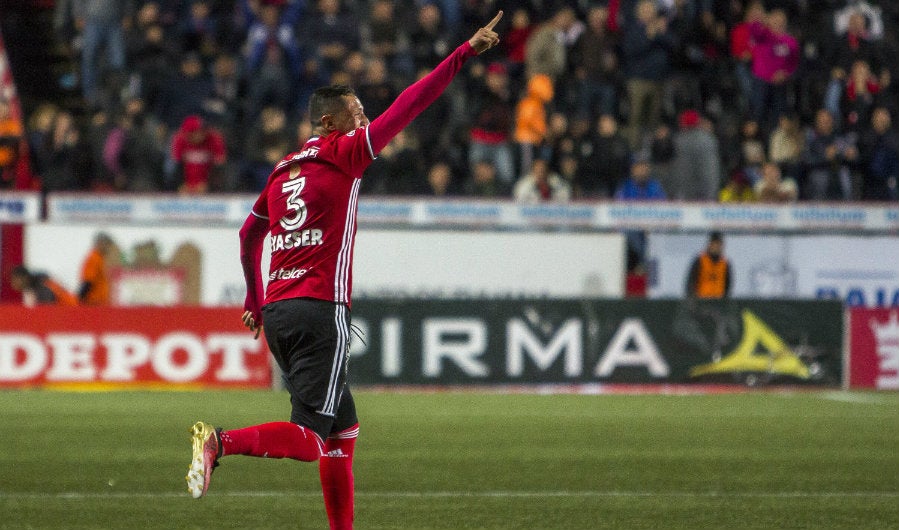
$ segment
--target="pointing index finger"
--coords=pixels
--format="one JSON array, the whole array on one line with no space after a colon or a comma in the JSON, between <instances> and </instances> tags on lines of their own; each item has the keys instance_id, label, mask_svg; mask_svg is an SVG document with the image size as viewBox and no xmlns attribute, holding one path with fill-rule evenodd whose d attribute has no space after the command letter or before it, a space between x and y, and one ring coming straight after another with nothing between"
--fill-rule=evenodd
<instances>
[{"instance_id":1,"label":"pointing index finger","mask_svg":"<svg viewBox=\"0 0 899 530\"><path fill-rule=\"evenodd\" d=\"M492 30L498 22L499 22L503 15L503 11L501 9L496 15L485 27L485 29Z\"/></svg>"}]
</instances>

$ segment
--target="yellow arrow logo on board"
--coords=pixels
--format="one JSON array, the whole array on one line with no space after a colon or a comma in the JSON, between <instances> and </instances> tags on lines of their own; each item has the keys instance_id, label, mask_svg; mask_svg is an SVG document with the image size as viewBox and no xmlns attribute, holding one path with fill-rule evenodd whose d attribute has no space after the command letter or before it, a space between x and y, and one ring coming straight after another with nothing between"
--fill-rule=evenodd
<instances>
[{"instance_id":1,"label":"yellow arrow logo on board","mask_svg":"<svg viewBox=\"0 0 899 530\"><path fill-rule=\"evenodd\" d=\"M808 379L810 375L808 367L802 361L787 345L780 336L769 328L762 320L749 310L744 309L742 313L743 327L743 334L739 343L733 351L715 362L696 366L690 370L690 376L695 377L703 375L742 372L760 372L772 374L793 376L802 379Z\"/></svg>"}]
</instances>

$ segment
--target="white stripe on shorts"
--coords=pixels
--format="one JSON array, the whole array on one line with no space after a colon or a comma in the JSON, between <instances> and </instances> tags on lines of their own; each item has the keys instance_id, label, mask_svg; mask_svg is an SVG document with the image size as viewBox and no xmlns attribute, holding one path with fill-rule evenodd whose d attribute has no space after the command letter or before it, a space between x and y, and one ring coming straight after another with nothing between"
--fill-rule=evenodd
<instances>
[{"instance_id":1,"label":"white stripe on shorts","mask_svg":"<svg viewBox=\"0 0 899 530\"><path fill-rule=\"evenodd\" d=\"M338 384L339 379L345 363L347 353L346 349L348 341L349 333L346 317L347 309L345 305L341 304L335 304L335 324L337 331L337 341L326 396L322 409L318 413L332 417L336 414L336 410L342 391Z\"/></svg>"}]
</instances>

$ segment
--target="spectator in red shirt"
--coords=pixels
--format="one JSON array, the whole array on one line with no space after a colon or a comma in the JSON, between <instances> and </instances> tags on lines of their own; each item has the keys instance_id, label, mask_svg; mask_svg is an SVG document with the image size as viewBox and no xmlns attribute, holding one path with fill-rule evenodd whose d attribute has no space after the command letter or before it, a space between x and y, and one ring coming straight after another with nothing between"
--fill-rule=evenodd
<instances>
[{"instance_id":1,"label":"spectator in red shirt","mask_svg":"<svg viewBox=\"0 0 899 530\"><path fill-rule=\"evenodd\" d=\"M528 10L522 7L514 10L511 19L511 26L501 44L506 57L513 86L517 87L523 84L524 80L525 58L526 43L536 27Z\"/></svg>"},{"instance_id":2,"label":"spectator in red shirt","mask_svg":"<svg viewBox=\"0 0 899 530\"><path fill-rule=\"evenodd\" d=\"M742 22L734 27L730 36L730 53L734 60L734 70L741 94L744 108L748 108L752 93L752 70L753 50L755 46L755 42L751 34L750 27L755 23L763 21L765 14L763 2L755 1L747 6Z\"/></svg>"},{"instance_id":3,"label":"spectator in red shirt","mask_svg":"<svg viewBox=\"0 0 899 530\"><path fill-rule=\"evenodd\" d=\"M225 143L221 134L213 128L206 126L201 117L193 114L185 118L179 130L174 136L172 144L172 159L177 165L174 179L178 184L178 191L183 193L196 194L204 193L209 190L210 182L213 172L225 164L227 157Z\"/></svg>"}]
</instances>

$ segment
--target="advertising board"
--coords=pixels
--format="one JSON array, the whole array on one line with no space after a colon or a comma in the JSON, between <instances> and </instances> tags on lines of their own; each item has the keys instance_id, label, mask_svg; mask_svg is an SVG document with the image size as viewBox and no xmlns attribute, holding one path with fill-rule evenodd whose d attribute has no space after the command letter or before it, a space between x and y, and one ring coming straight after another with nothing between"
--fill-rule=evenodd
<instances>
[{"instance_id":1,"label":"advertising board","mask_svg":"<svg viewBox=\"0 0 899 530\"><path fill-rule=\"evenodd\" d=\"M386 296L393 297L523 297L619 296L623 293L624 241L620 234L537 232L518 233L485 231L382 230L361 227L357 235L354 266L354 298ZM99 231L109 234L123 253L123 267L186 269L185 292L197 292L185 303L209 306L238 306L244 304L245 286L240 264L237 229L176 226L137 226L118 224L94 224L36 223L25 228L25 259L31 268L46 272L72 291L77 291L81 264ZM133 292L137 282L132 273L127 277L133 281L121 292ZM268 244L262 258L267 267ZM156 305L163 305L168 298L162 297ZM122 299L146 300L145 296Z\"/></svg>"},{"instance_id":2,"label":"advertising board","mask_svg":"<svg viewBox=\"0 0 899 530\"><path fill-rule=\"evenodd\" d=\"M848 340L847 357L848 387L855 388L886 390L899 390L899 309L867 308L852 308L848 314Z\"/></svg>"},{"instance_id":3,"label":"advertising board","mask_svg":"<svg viewBox=\"0 0 899 530\"><path fill-rule=\"evenodd\" d=\"M354 303L353 320L363 338L353 343L350 373L351 381L358 384L576 384L607 383L690 383L838 385L842 375L842 305L835 301L726 301L718 302L584 299L578 300L481 300L476 303L460 300L361 300Z\"/></svg>"},{"instance_id":4,"label":"advertising board","mask_svg":"<svg viewBox=\"0 0 899 530\"><path fill-rule=\"evenodd\" d=\"M781 205L747 204L718 204L660 201L650 202L588 201L560 204L522 204L509 200L457 199L453 200L392 198L367 196L360 198L358 212L359 225L448 228L469 227L496 228L635 229L691 231L712 230L787 232L801 231L870 233L899 231L899 207L856 203L825 203ZM251 194L186 197L157 194L105 194L53 193L47 198L48 220L54 222L93 222L114 220L134 224L224 223L240 227L257 197Z\"/></svg>"},{"instance_id":5,"label":"advertising board","mask_svg":"<svg viewBox=\"0 0 899 530\"><path fill-rule=\"evenodd\" d=\"M717 302L583 299L459 300L365 299L355 302L352 321L362 339L352 341L350 382L360 385L555 385L671 383L837 385L842 380L842 304L834 301L733 301ZM242 326L236 308L106 308L42 306L28 309L0 305L0 387L125 388L265 388L271 385L270 359L263 340L255 340Z\"/></svg>"},{"instance_id":6,"label":"advertising board","mask_svg":"<svg viewBox=\"0 0 899 530\"><path fill-rule=\"evenodd\" d=\"M264 340L256 340L241 324L238 312L233 309L187 308L109 308L44 306L24 309L16 306L0 306L0 387L55 387L92 389L115 388L269 388L272 380L268 350Z\"/></svg>"},{"instance_id":7,"label":"advertising board","mask_svg":"<svg viewBox=\"0 0 899 530\"><path fill-rule=\"evenodd\" d=\"M25 260L29 268L46 272L71 291L77 293L82 263L92 246L95 236L100 232L105 232L112 238L122 255L122 263L109 265L141 271L157 270L168 271L182 269L186 271L185 284L180 287L194 295L177 300L190 305L223 306L242 305L246 293L239 261L239 246L237 230L228 228L139 226L124 224L96 224L39 223L26 226L24 237ZM114 292L132 292L134 274L121 275L129 283L114 287ZM143 300L149 305L163 305L169 297L161 297L156 301L144 298L122 296L120 301Z\"/></svg>"},{"instance_id":8,"label":"advertising board","mask_svg":"<svg viewBox=\"0 0 899 530\"><path fill-rule=\"evenodd\" d=\"M40 195L35 192L0 191L0 224L36 222L40 217Z\"/></svg>"},{"instance_id":9,"label":"advertising board","mask_svg":"<svg viewBox=\"0 0 899 530\"><path fill-rule=\"evenodd\" d=\"M623 293L624 263L624 238L619 234L538 232L450 231L397 231L360 229L357 238L354 269L354 293L355 298L372 297L453 298L538 297L560 298L586 296L620 297Z\"/></svg>"},{"instance_id":10,"label":"advertising board","mask_svg":"<svg viewBox=\"0 0 899 530\"><path fill-rule=\"evenodd\" d=\"M899 237L881 236L766 235L726 234L724 252L730 262L733 274L732 296L750 298L838 299L850 306L885 307L899 306ZM706 236L699 234L648 234L647 252L651 273L649 296L656 299L684 296L687 273L693 258L705 248Z\"/></svg>"}]
</instances>

